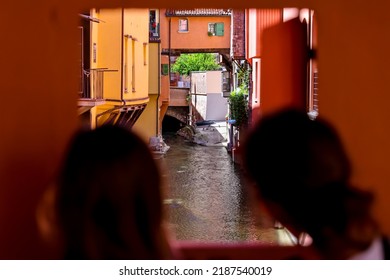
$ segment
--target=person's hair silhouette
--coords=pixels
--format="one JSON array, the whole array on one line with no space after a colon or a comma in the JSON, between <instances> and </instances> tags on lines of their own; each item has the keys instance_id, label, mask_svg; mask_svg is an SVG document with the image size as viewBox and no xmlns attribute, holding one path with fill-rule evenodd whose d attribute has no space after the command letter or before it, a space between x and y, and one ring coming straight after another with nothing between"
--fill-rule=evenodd
<instances>
[{"instance_id":1,"label":"person's hair silhouette","mask_svg":"<svg viewBox=\"0 0 390 280\"><path fill-rule=\"evenodd\" d=\"M255 182L262 202L272 215L294 233L306 232L312 237L314 246L322 253L325 258L348 258L368 248L378 233L376 225L370 215L370 207L372 203L372 195L350 186L351 165L338 135L331 125L320 119L311 121L305 112L287 110L263 117L249 135L244 146L244 160L246 169L250 176Z\"/></svg>"},{"instance_id":2,"label":"person's hair silhouette","mask_svg":"<svg viewBox=\"0 0 390 280\"><path fill-rule=\"evenodd\" d=\"M160 259L169 258L169 251L162 226L162 212L161 181L158 168L146 144L138 137L127 129L116 126L103 126L94 130L81 132L74 137L59 177L56 198L57 223L64 243L64 257L68 259Z\"/></svg>"}]
</instances>

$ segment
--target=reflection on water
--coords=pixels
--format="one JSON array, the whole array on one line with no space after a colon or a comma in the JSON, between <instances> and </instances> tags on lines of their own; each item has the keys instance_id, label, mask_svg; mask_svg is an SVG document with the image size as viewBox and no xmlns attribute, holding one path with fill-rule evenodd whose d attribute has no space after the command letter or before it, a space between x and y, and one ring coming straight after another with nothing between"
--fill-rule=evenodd
<instances>
[{"instance_id":1,"label":"reflection on water","mask_svg":"<svg viewBox=\"0 0 390 280\"><path fill-rule=\"evenodd\" d=\"M163 173L167 183L164 200L166 207L168 224L177 240L217 241L238 241L259 240L271 243L276 243L277 235L270 220L259 214L255 216L249 204L248 194L244 187L240 168L233 163L225 147L206 147L187 142L181 137L174 135L164 135L165 141L171 148L165 156L160 157L158 161L164 166Z\"/></svg>"}]
</instances>

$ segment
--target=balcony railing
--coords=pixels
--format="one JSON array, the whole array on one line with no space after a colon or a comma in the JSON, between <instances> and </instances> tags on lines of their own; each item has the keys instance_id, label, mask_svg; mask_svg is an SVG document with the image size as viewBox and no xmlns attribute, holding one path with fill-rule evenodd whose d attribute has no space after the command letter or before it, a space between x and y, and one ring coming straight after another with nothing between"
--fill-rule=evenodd
<instances>
[{"instance_id":1,"label":"balcony railing","mask_svg":"<svg viewBox=\"0 0 390 280\"><path fill-rule=\"evenodd\" d=\"M102 100L105 98L103 93L104 89L104 72L117 72L117 70L110 70L107 68L98 68L96 69L83 70L83 73L81 83L81 87L82 91L79 93L79 97L83 99L87 99Z\"/></svg>"}]
</instances>

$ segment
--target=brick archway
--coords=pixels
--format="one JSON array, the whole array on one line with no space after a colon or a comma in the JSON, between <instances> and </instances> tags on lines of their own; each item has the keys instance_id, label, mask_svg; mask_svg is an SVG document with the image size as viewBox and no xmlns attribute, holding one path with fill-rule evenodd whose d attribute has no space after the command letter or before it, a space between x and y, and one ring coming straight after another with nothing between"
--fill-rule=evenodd
<instances>
[{"instance_id":1,"label":"brick archway","mask_svg":"<svg viewBox=\"0 0 390 280\"><path fill-rule=\"evenodd\" d=\"M169 106L165 115L168 116L172 117L185 124L187 123L187 122L189 111L188 107L176 106Z\"/></svg>"}]
</instances>

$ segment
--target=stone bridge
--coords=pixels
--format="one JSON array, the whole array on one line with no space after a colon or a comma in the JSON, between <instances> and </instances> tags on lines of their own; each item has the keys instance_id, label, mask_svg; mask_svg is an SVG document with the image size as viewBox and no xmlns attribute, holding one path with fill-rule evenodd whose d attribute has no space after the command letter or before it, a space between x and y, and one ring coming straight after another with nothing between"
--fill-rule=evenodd
<instances>
[{"instance_id":1,"label":"stone bridge","mask_svg":"<svg viewBox=\"0 0 390 280\"><path fill-rule=\"evenodd\" d=\"M165 115L171 117L184 124L186 124L188 119L189 109L189 104L187 98L188 98L189 90L188 88L172 87L170 89L170 97L169 106Z\"/></svg>"},{"instance_id":2,"label":"stone bridge","mask_svg":"<svg viewBox=\"0 0 390 280\"><path fill-rule=\"evenodd\" d=\"M188 105L187 107L181 106L169 106L166 113L166 116L169 116L174 118L181 122L181 123L186 124L187 122L189 111Z\"/></svg>"}]
</instances>

